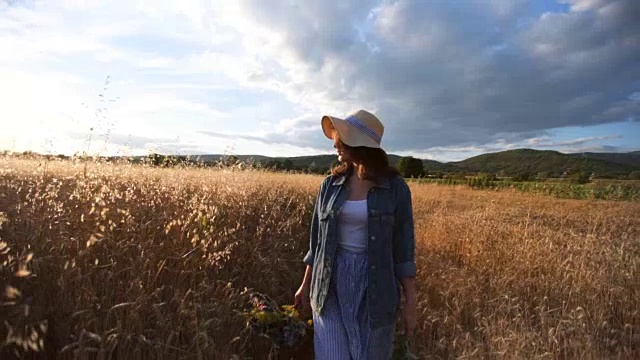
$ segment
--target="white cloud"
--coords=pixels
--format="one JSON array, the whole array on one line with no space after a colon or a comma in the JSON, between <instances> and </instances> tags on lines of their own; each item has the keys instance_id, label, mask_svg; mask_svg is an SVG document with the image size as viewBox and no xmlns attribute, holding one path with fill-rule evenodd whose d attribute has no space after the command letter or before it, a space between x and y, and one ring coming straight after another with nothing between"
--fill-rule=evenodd
<instances>
[{"instance_id":1,"label":"white cloud","mask_svg":"<svg viewBox=\"0 0 640 360\"><path fill-rule=\"evenodd\" d=\"M168 93L145 93L147 94L133 95L129 99L124 99L121 104L115 106L113 112L115 116L124 116L128 114L134 115L137 114L154 114L166 112L172 112L191 113L209 116L213 120L217 120L229 117L229 114L225 112L211 108L208 104L195 101L182 99L175 95Z\"/></svg>"},{"instance_id":2,"label":"white cloud","mask_svg":"<svg viewBox=\"0 0 640 360\"><path fill-rule=\"evenodd\" d=\"M3 100L3 104L0 108L0 119L3 119L3 127L11 129L26 129L30 127L53 126L60 128L70 128L77 125L69 119L75 118L78 122L88 113L82 105L84 98L76 89L84 85L84 81L76 75L56 72L35 72L29 73L5 67L0 67L0 76L3 80L0 89L0 96Z\"/></svg>"},{"instance_id":3,"label":"white cloud","mask_svg":"<svg viewBox=\"0 0 640 360\"><path fill-rule=\"evenodd\" d=\"M318 126L321 114L343 115L358 108L373 110L383 119L387 128L385 143L390 149L407 152L446 151L462 153L494 147L506 148L540 142L548 129L638 119L639 101L629 94L637 93L640 70L635 59L640 47L640 27L633 19L634 0L569 0L569 12L538 14L530 2L498 0L463 3L411 1L385 2L364 0L333 3L317 0L303 2L242 0L229 2L148 0L114 1L69 0L65 1L26 2L0 8L0 72L7 80L0 83L0 92L11 104L0 110L3 119L17 119L8 127L17 136L26 131L26 124L54 124L62 133L75 126L85 130L95 124L96 95L106 74L115 78L108 88L109 96L121 98L109 106L107 125L99 126L123 133L128 129L138 136L149 129L159 129L158 144L164 133L177 129L194 135L203 132L238 141L246 152L255 149L276 153L287 144L302 149L325 149L325 140ZM169 146L200 147L180 141ZM552 140L555 146L567 146Z\"/></svg>"}]
</instances>

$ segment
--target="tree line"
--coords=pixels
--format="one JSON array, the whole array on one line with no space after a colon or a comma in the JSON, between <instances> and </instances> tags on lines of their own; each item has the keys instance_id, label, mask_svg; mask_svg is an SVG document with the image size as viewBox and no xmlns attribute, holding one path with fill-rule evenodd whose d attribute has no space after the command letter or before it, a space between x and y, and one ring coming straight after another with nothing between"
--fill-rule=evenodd
<instances>
[{"instance_id":1,"label":"tree line","mask_svg":"<svg viewBox=\"0 0 640 360\"><path fill-rule=\"evenodd\" d=\"M296 164L289 158L281 159L243 160L234 155L223 156L213 161L204 161L196 157L176 155L164 155L152 153L147 156L139 157L99 157L99 161L109 162L124 161L158 167L169 167L182 166L244 169L249 168L280 172L289 172L313 174L329 174L331 169L340 163L337 159L328 166L319 165L314 162L307 164ZM579 166L567 169L563 173L533 172L520 170L513 173L506 173L502 171L495 173L484 171L473 172L461 170L449 171L436 170L426 171L422 160L411 156L400 157L396 167L404 178L424 178L462 180L476 178L482 182L491 182L503 179L519 182L538 182L553 178L580 184L585 184L596 178L608 178L607 174L599 174L592 172L583 171ZM0 155L19 157L65 160L74 159L87 160L96 158L84 156L44 155L29 151L18 153L3 151ZM634 170L627 175L616 177L619 179L640 180L640 171Z\"/></svg>"}]
</instances>

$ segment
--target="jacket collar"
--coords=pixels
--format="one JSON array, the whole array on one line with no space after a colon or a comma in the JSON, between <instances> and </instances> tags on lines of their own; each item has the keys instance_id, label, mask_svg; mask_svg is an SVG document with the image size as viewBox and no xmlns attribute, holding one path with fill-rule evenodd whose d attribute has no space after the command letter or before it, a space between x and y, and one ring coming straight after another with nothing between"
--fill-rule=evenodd
<instances>
[{"instance_id":1,"label":"jacket collar","mask_svg":"<svg viewBox=\"0 0 640 360\"><path fill-rule=\"evenodd\" d=\"M345 183L348 179L353 173L354 169L350 167L345 175L341 175L336 178L332 184L334 186L341 186L345 184ZM378 187L388 189L390 188L390 181L388 177L378 177L374 182L374 187Z\"/></svg>"}]
</instances>

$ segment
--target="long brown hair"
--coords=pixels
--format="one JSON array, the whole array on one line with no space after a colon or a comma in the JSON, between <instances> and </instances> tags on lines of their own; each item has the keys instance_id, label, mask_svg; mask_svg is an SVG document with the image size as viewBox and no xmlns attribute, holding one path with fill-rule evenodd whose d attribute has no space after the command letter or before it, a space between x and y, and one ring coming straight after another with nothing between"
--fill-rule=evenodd
<instances>
[{"instance_id":1,"label":"long brown hair","mask_svg":"<svg viewBox=\"0 0 640 360\"><path fill-rule=\"evenodd\" d=\"M399 175L399 171L389 163L388 155L382 148L356 147L352 147L342 142L339 138L337 133L333 134L353 159L356 164L356 173L359 178L374 181L380 177L391 177ZM350 163L342 163L332 168L331 171L332 175L345 175L354 165Z\"/></svg>"}]
</instances>

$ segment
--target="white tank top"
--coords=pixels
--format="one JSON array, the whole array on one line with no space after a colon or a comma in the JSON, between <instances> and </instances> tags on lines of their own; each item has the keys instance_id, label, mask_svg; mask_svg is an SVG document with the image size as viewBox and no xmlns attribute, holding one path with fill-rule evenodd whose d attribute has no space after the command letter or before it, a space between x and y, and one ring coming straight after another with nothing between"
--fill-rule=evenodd
<instances>
[{"instance_id":1,"label":"white tank top","mask_svg":"<svg viewBox=\"0 0 640 360\"><path fill-rule=\"evenodd\" d=\"M368 216L367 199L351 201L347 200L344 204L338 218L339 237L338 242L339 246L347 250L354 252L365 252L367 248Z\"/></svg>"}]
</instances>

